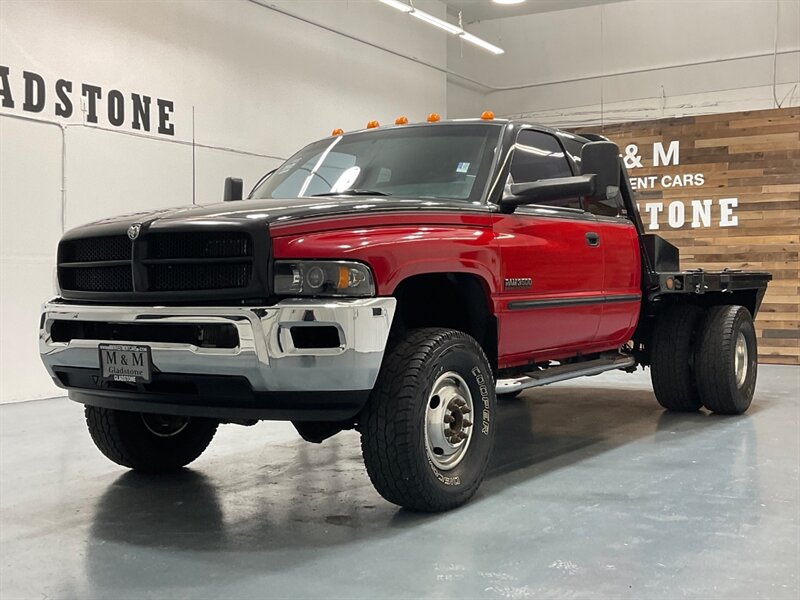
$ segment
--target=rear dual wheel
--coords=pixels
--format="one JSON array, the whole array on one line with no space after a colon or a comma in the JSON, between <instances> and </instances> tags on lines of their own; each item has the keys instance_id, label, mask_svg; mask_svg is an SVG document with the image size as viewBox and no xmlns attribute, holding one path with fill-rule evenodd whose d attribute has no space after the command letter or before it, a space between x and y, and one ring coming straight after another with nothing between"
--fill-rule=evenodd
<instances>
[{"instance_id":1,"label":"rear dual wheel","mask_svg":"<svg viewBox=\"0 0 800 600\"><path fill-rule=\"evenodd\" d=\"M749 408L754 394L757 371L757 342L752 316L745 307L733 305L716 306L706 310L690 305L673 305L660 314L656 322L651 347L651 379L658 402L666 409L676 411L695 411L704 406L711 411L722 414L742 414Z\"/></svg>"},{"instance_id":2,"label":"rear dual wheel","mask_svg":"<svg viewBox=\"0 0 800 600\"><path fill-rule=\"evenodd\" d=\"M720 414L742 414L749 408L754 394L757 375L757 341L753 321L749 311L741 306L719 306L711 308L706 316L702 336L696 357L697 386L704 405L707 409Z\"/></svg>"}]
</instances>

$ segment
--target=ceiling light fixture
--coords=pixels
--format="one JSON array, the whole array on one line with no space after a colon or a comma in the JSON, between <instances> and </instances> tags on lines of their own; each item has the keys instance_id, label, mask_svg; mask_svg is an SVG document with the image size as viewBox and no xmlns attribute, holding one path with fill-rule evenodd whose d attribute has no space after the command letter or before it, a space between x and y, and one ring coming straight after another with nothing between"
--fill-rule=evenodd
<instances>
[{"instance_id":1,"label":"ceiling light fixture","mask_svg":"<svg viewBox=\"0 0 800 600\"><path fill-rule=\"evenodd\" d=\"M526 1L524 0L492 0L493 2L494 3L504 5L509 5L520 4Z\"/></svg>"},{"instance_id":2,"label":"ceiling light fixture","mask_svg":"<svg viewBox=\"0 0 800 600\"><path fill-rule=\"evenodd\" d=\"M474 35L464 31L458 36L464 40L480 47L494 54L499 55L504 53L504 50Z\"/></svg>"},{"instance_id":3,"label":"ceiling light fixture","mask_svg":"<svg viewBox=\"0 0 800 600\"><path fill-rule=\"evenodd\" d=\"M461 27L438 18L428 13L399 0L378 0L382 3L430 24L451 34L459 36L463 40L478 46L496 55L503 54L504 50L466 31ZM516 3L523 0L502 0L506 3Z\"/></svg>"},{"instance_id":4,"label":"ceiling light fixture","mask_svg":"<svg viewBox=\"0 0 800 600\"><path fill-rule=\"evenodd\" d=\"M396 0L379 0L383 3L394 8L403 12L408 13L415 9L407 3Z\"/></svg>"},{"instance_id":5,"label":"ceiling light fixture","mask_svg":"<svg viewBox=\"0 0 800 600\"><path fill-rule=\"evenodd\" d=\"M410 12L411 16L415 17L450 33L458 35L465 31L460 27L438 18L428 13L415 8Z\"/></svg>"}]
</instances>

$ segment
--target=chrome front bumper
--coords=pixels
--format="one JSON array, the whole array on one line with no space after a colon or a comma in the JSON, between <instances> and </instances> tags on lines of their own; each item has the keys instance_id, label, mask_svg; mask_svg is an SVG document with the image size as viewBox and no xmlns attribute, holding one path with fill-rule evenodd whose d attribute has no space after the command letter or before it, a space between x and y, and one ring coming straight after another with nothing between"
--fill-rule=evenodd
<instances>
[{"instance_id":1,"label":"chrome front bumper","mask_svg":"<svg viewBox=\"0 0 800 600\"><path fill-rule=\"evenodd\" d=\"M203 348L188 344L119 340L113 342L143 344L151 348L153 364L157 371L171 374L232 376L246 377L255 392L320 392L369 390L374 386L381 364L396 306L395 298L383 297L355 300L318 300L290 299L265 307L191 307L107 306L78 305L52 301L43 307L40 334L40 351L43 362L57 385L64 387L56 373L59 367L99 370L98 344L110 341L99 339L73 339L68 342L54 342L51 335L52 324L58 320L85 321L127 324L179 323L184 324L232 324L238 331L239 342L236 348ZM309 324L333 326L339 331L340 346L331 348L300 349L294 346L290 328Z\"/></svg>"}]
</instances>

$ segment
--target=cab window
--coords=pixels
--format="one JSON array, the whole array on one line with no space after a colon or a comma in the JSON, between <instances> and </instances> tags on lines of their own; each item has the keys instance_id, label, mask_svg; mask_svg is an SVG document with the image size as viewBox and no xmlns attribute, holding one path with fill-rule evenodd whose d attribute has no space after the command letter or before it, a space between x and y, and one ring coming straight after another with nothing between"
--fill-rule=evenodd
<instances>
[{"instance_id":1,"label":"cab window","mask_svg":"<svg viewBox=\"0 0 800 600\"><path fill-rule=\"evenodd\" d=\"M527 183L545 179L569 177L573 174L563 148L554 136L541 132L529 130L524 130L519 133L514 149L507 186L517 183ZM539 202L540 205L567 208L582 209L580 197L571 197Z\"/></svg>"},{"instance_id":2,"label":"cab window","mask_svg":"<svg viewBox=\"0 0 800 600\"><path fill-rule=\"evenodd\" d=\"M584 210L594 215L614 217L619 216L623 213L623 201L620 193L615 198L601 200L588 198L584 198ZM580 156L583 143L577 140L566 137L561 137L562 141L569 155L575 164L580 165Z\"/></svg>"}]
</instances>

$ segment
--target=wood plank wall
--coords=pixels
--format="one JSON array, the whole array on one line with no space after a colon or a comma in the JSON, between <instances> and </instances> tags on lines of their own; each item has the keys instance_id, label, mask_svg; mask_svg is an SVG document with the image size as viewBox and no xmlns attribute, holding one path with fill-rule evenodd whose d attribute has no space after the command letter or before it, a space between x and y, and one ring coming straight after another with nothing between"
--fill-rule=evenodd
<instances>
[{"instance_id":1,"label":"wood plank wall","mask_svg":"<svg viewBox=\"0 0 800 600\"><path fill-rule=\"evenodd\" d=\"M642 167L629 168L638 160L632 155L628 157L629 174L636 185L640 210L647 230L652 218L644 205L651 203L650 211L658 211L658 203L664 208L656 215L658 229L649 229L681 248L681 268L705 267L711 269L732 268L770 271L773 276L757 320L760 360L767 363L800 364L800 136L800 108L785 108L619 124L590 129L608 137L619 145L624 158L629 144L636 144ZM654 143L660 142L666 155L670 142L679 140L679 164L653 166ZM692 201L712 199L711 222L707 228L700 215L693 219ZM735 197L739 203L725 219L719 201ZM669 223L669 204L679 200L684 206L685 223L680 226L680 206L673 207L673 223ZM690 185L697 182L696 174L703 174L703 185ZM681 175L681 186L674 185L674 175ZM739 223L730 225L734 217Z\"/></svg>"}]
</instances>

